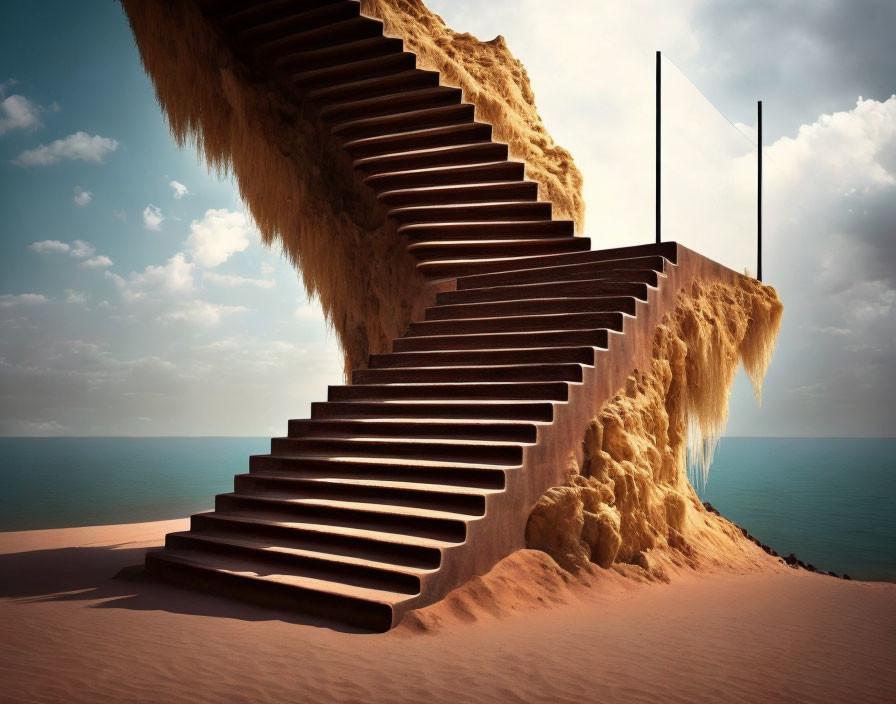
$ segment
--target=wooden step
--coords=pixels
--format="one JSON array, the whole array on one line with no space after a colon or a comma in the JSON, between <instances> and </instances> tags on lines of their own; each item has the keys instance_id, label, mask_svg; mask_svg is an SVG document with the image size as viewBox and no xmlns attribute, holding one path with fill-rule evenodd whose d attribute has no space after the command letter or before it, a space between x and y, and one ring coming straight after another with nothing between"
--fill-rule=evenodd
<instances>
[{"instance_id":1,"label":"wooden step","mask_svg":"<svg viewBox=\"0 0 896 704\"><path fill-rule=\"evenodd\" d=\"M343 144L343 148L356 160L361 158L438 147L476 143L489 140L491 136L491 126L481 123L469 122L452 125L432 127L393 134L366 137L348 141Z\"/></svg>"},{"instance_id":2,"label":"wooden step","mask_svg":"<svg viewBox=\"0 0 896 704\"><path fill-rule=\"evenodd\" d=\"M488 318L512 316L594 312L621 311L634 316L636 309L636 298L631 296L591 296L593 297L534 298L496 302L454 304L456 305L440 305L426 309L424 320L445 320L473 318Z\"/></svg>"},{"instance_id":3,"label":"wooden step","mask_svg":"<svg viewBox=\"0 0 896 704\"><path fill-rule=\"evenodd\" d=\"M431 206L408 206L389 209L389 216L402 224L426 222L453 222L498 220L503 221L518 219L522 220L549 219L551 215L551 203L541 201L511 201L507 202L459 204Z\"/></svg>"},{"instance_id":4,"label":"wooden step","mask_svg":"<svg viewBox=\"0 0 896 704\"><path fill-rule=\"evenodd\" d=\"M536 442L537 426L532 423L440 419L435 416L425 419L395 417L386 419L293 419L288 422L288 437L383 437L445 439L477 439L503 441Z\"/></svg>"},{"instance_id":5,"label":"wooden step","mask_svg":"<svg viewBox=\"0 0 896 704\"><path fill-rule=\"evenodd\" d=\"M328 401L380 400L391 399L411 400L415 399L438 400L496 400L501 399L549 401L568 401L568 386L566 382L531 382L527 383L466 383L444 384L393 384L377 385L329 386ZM419 349L438 349L434 347L423 347L427 343L432 343L432 338L419 338ZM516 346L519 346L519 339L515 339ZM449 342L436 344L452 344Z\"/></svg>"},{"instance_id":6,"label":"wooden step","mask_svg":"<svg viewBox=\"0 0 896 704\"><path fill-rule=\"evenodd\" d=\"M458 290L496 286L545 283L553 281L571 281L596 278L597 274L608 271L631 269L641 270L645 269L661 272L665 271L666 260L661 257L635 257L628 259L621 259L552 266L545 265L550 256L496 260L478 260L475 268L471 266L464 270L493 268L492 273L469 273L458 279L457 286ZM447 268L450 262L439 261L418 264L418 268L434 275L443 272L436 265L443 265ZM577 257L591 254L588 252L571 255L552 255L556 256Z\"/></svg>"},{"instance_id":7,"label":"wooden step","mask_svg":"<svg viewBox=\"0 0 896 704\"><path fill-rule=\"evenodd\" d=\"M440 418L506 420L524 420L548 422L553 421L553 404L549 402L533 402L495 401L473 403L444 401L437 402L417 401L374 401L370 402L311 402L311 417L315 419L336 418L389 418L393 417L416 418ZM382 356L389 357L405 358L414 356L464 354L465 353L407 353ZM382 368L390 368L387 363Z\"/></svg>"},{"instance_id":8,"label":"wooden step","mask_svg":"<svg viewBox=\"0 0 896 704\"><path fill-rule=\"evenodd\" d=\"M278 58L301 51L308 51L347 43L353 41L383 36L383 24L378 20L359 16L328 24L306 31L290 32L288 31L260 42L252 42L255 57L262 61L274 61Z\"/></svg>"},{"instance_id":9,"label":"wooden step","mask_svg":"<svg viewBox=\"0 0 896 704\"><path fill-rule=\"evenodd\" d=\"M309 96L317 105L322 106L339 104L349 100L360 100L387 97L406 92L439 86L439 74L435 72L416 69L412 69L386 75L363 79L310 91Z\"/></svg>"},{"instance_id":10,"label":"wooden step","mask_svg":"<svg viewBox=\"0 0 896 704\"><path fill-rule=\"evenodd\" d=\"M608 343L608 329L562 330L554 331L449 335L409 336L393 340L393 352L468 350L501 349L528 347L544 347L587 346L606 348Z\"/></svg>"},{"instance_id":11,"label":"wooden step","mask_svg":"<svg viewBox=\"0 0 896 704\"><path fill-rule=\"evenodd\" d=\"M345 525L357 528L386 533L431 538L460 543L466 538L466 524L470 517L450 512L424 509L325 499L290 500L261 496L229 493L217 495L215 503L215 512L221 514L263 518L267 520L281 520L330 525Z\"/></svg>"},{"instance_id":12,"label":"wooden step","mask_svg":"<svg viewBox=\"0 0 896 704\"><path fill-rule=\"evenodd\" d=\"M463 462L516 466L522 461L522 445L517 443L480 440L362 437L355 438L306 436L298 438L273 438L271 442L271 453L284 456L304 454L313 454L344 457L374 457L416 459L446 459Z\"/></svg>"},{"instance_id":13,"label":"wooden step","mask_svg":"<svg viewBox=\"0 0 896 704\"><path fill-rule=\"evenodd\" d=\"M284 522L238 517L207 512L193 515L191 519L190 532L196 534L238 535L265 541L271 544L332 554L365 558L372 561L388 563L423 569L436 569L441 563L441 550L453 543L354 529L348 527Z\"/></svg>"},{"instance_id":14,"label":"wooden step","mask_svg":"<svg viewBox=\"0 0 896 704\"><path fill-rule=\"evenodd\" d=\"M569 313L513 316L489 318L479 318L420 321L411 323L407 332L408 337L447 335L471 335L489 333L535 331L588 330L605 329L623 331L623 312Z\"/></svg>"},{"instance_id":15,"label":"wooden step","mask_svg":"<svg viewBox=\"0 0 896 704\"><path fill-rule=\"evenodd\" d=\"M377 36L342 44L305 51L299 50L278 56L274 62L274 66L286 72L314 70L340 66L361 60L401 53L403 49L403 43L402 39Z\"/></svg>"},{"instance_id":16,"label":"wooden step","mask_svg":"<svg viewBox=\"0 0 896 704\"><path fill-rule=\"evenodd\" d=\"M476 163L506 159L508 154L507 145L488 141L486 142L432 148L361 158L354 162L354 168L368 175L399 170Z\"/></svg>"},{"instance_id":17,"label":"wooden step","mask_svg":"<svg viewBox=\"0 0 896 704\"><path fill-rule=\"evenodd\" d=\"M288 477L254 473L235 476L235 494L261 495L289 499L305 499L312 498L362 502L386 506L400 506L431 509L473 516L482 516L485 512L485 494L484 490L433 484L408 483L380 480L332 478L310 478Z\"/></svg>"},{"instance_id":18,"label":"wooden step","mask_svg":"<svg viewBox=\"0 0 896 704\"><path fill-rule=\"evenodd\" d=\"M519 364L476 366L460 366L370 369L353 371L352 380L353 384L428 383L463 383L485 381L495 382L544 381L558 381L581 382L583 377L582 366L578 364L557 364L538 363L534 364Z\"/></svg>"},{"instance_id":19,"label":"wooden step","mask_svg":"<svg viewBox=\"0 0 896 704\"><path fill-rule=\"evenodd\" d=\"M465 240L457 241L425 242L409 245L408 249L418 261L455 260L468 257L472 259L484 257L505 256L537 256L590 250L590 239L582 237L534 239L522 240L487 240L473 241Z\"/></svg>"},{"instance_id":20,"label":"wooden step","mask_svg":"<svg viewBox=\"0 0 896 704\"><path fill-rule=\"evenodd\" d=\"M505 485L505 469L491 465L452 462L445 460L406 460L375 458L345 458L310 456L300 456L286 457L274 455L252 455L248 466L251 473L297 477L358 479L377 479L392 481L430 483L477 488L502 489ZM334 408L356 405L374 405L373 401L353 403L320 403L316 405Z\"/></svg>"},{"instance_id":21,"label":"wooden step","mask_svg":"<svg viewBox=\"0 0 896 704\"><path fill-rule=\"evenodd\" d=\"M146 567L148 572L189 588L197 588L217 594L260 604L266 607L300 612L337 623L350 625L367 630L382 632L392 627L395 619L394 608L411 597L407 594L379 589L367 589L325 580L279 575L271 571L271 565L264 562L241 560L195 551L177 551L165 549L146 553Z\"/></svg>"},{"instance_id":22,"label":"wooden step","mask_svg":"<svg viewBox=\"0 0 896 704\"><path fill-rule=\"evenodd\" d=\"M428 88L357 100L353 99L326 105L319 110L322 118L335 122L340 122L345 120L390 115L410 110L431 108L457 104L461 104L462 90L446 86L438 86L433 88Z\"/></svg>"},{"instance_id":23,"label":"wooden step","mask_svg":"<svg viewBox=\"0 0 896 704\"><path fill-rule=\"evenodd\" d=\"M360 17L360 5L356 2L344 1L331 3L310 9L304 8L299 3L279 8L275 15L263 16L256 10L254 15L244 11L241 23L237 23L232 19L226 23L234 30L239 41L249 44L262 44L283 37L319 29L333 23Z\"/></svg>"},{"instance_id":24,"label":"wooden step","mask_svg":"<svg viewBox=\"0 0 896 704\"><path fill-rule=\"evenodd\" d=\"M413 110L375 117L350 120L335 124L331 129L332 134L346 140L399 133L424 128L474 122L475 108L469 102L432 108Z\"/></svg>"},{"instance_id":25,"label":"wooden step","mask_svg":"<svg viewBox=\"0 0 896 704\"><path fill-rule=\"evenodd\" d=\"M587 280L551 282L536 284L499 286L458 290L438 293L436 300L438 306L548 298L603 296L608 295L626 295L646 300L649 286L655 287L658 281L656 272L651 270L620 270L599 273L597 278Z\"/></svg>"},{"instance_id":26,"label":"wooden step","mask_svg":"<svg viewBox=\"0 0 896 704\"><path fill-rule=\"evenodd\" d=\"M555 347L484 350L472 350L394 353L378 355L371 355L368 367L372 369L384 369L429 366L471 366L548 363L572 363L593 366L595 347L579 346L577 347Z\"/></svg>"},{"instance_id":27,"label":"wooden step","mask_svg":"<svg viewBox=\"0 0 896 704\"><path fill-rule=\"evenodd\" d=\"M474 163L440 167L415 169L403 171L388 172L367 176L363 181L379 192L439 186L464 185L468 186L481 183L521 181L526 177L524 163L512 161L493 161L495 162Z\"/></svg>"},{"instance_id":28,"label":"wooden step","mask_svg":"<svg viewBox=\"0 0 896 704\"><path fill-rule=\"evenodd\" d=\"M527 181L515 180L416 187L385 191L379 194L378 200L388 207L431 205L455 203L498 202L503 201L536 201L538 194L538 183Z\"/></svg>"},{"instance_id":29,"label":"wooden step","mask_svg":"<svg viewBox=\"0 0 896 704\"><path fill-rule=\"evenodd\" d=\"M493 221L450 223L422 223L403 225L397 229L412 243L438 241L518 239L538 239L571 237L575 235L574 223L570 221L546 220L533 220L531 221Z\"/></svg>"},{"instance_id":30,"label":"wooden step","mask_svg":"<svg viewBox=\"0 0 896 704\"><path fill-rule=\"evenodd\" d=\"M406 52L391 53L333 66L303 70L294 70L289 73L294 81L306 91L312 91L335 86L342 85L364 79L370 79L413 70L416 64L416 59L414 55Z\"/></svg>"}]
</instances>

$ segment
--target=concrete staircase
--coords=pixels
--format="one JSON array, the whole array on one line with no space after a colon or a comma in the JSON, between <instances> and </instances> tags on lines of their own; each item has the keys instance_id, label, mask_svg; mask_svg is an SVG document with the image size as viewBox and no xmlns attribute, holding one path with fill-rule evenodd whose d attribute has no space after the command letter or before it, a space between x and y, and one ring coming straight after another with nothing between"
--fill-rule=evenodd
<instances>
[{"instance_id":1,"label":"concrete staircase","mask_svg":"<svg viewBox=\"0 0 896 704\"><path fill-rule=\"evenodd\" d=\"M192 516L190 531L168 535L164 549L146 554L150 572L187 584L281 608L296 609L378 631L393 627L407 610L429 604L523 545L525 523L531 507L544 490L562 481L569 454L578 454L583 432L599 405L617 390L633 367L647 363L653 330L687 276L722 269L672 243L591 252L589 239L574 236L573 222L551 220L551 203L537 200L537 184L524 180L524 164L508 160L508 146L491 141L491 126L476 121L473 106L462 102L459 89L439 85L439 74L418 69L399 39L384 37L381 22L361 16L357 1L279 0L251 4L205 0L199 5L244 52L294 76L397 225L424 276L440 283L436 303L393 344L393 353L371 356L368 368L354 372L351 385L330 387L328 401L313 404L311 420L290 420L287 437L272 439L270 455L250 457L249 473L236 476L233 492L216 496L214 511ZM680 256L688 256L687 267L676 267Z\"/></svg>"}]
</instances>

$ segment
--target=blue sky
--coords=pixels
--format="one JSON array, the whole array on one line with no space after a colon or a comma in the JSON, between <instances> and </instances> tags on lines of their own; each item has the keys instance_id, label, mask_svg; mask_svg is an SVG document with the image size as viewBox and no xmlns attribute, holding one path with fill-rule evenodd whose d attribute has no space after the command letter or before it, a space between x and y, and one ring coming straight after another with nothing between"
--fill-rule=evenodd
<instances>
[{"instance_id":1,"label":"blue sky","mask_svg":"<svg viewBox=\"0 0 896 704\"><path fill-rule=\"evenodd\" d=\"M281 435L288 418L307 416L309 402L325 398L327 384L341 381L341 354L316 305L306 301L298 275L279 253L262 247L230 180L209 175L191 147L180 150L173 144L117 2L4 2L0 30L0 206L4 221L0 249L0 434L153 435ZM557 141L571 150L586 179L587 233L600 246L639 243L652 238L652 52L659 47L748 135L752 134L756 98L765 99L768 166L766 280L778 287L787 310L779 350L769 375L763 408L757 410L743 378L736 383L729 433L743 435L891 435L894 410L894 336L896 204L896 105L893 67L896 55L885 30L896 18L891 4L868 0L803 6L792 2L573 2L560 13L535 2L435 0L429 4L455 28L488 39L501 32L530 74L541 114ZM731 126L707 119L694 136L718 161L693 170L716 169L734 184L726 202L702 203L701 218L715 226L690 234L689 246L742 263L730 242L749 243L750 183L748 144L723 148Z\"/></svg>"}]
</instances>

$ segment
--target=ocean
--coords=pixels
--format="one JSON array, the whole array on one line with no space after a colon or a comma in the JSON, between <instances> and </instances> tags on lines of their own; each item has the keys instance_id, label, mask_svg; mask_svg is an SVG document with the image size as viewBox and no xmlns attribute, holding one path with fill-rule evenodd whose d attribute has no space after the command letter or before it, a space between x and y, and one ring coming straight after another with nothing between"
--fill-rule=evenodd
<instances>
[{"instance_id":1,"label":"ocean","mask_svg":"<svg viewBox=\"0 0 896 704\"><path fill-rule=\"evenodd\" d=\"M896 439L722 438L701 497L782 555L792 552L805 562L859 579L896 581ZM268 438L0 438L0 531L6 531L139 522L176 518L212 508L214 494L232 490L232 475L248 471L248 455L268 452Z\"/></svg>"}]
</instances>

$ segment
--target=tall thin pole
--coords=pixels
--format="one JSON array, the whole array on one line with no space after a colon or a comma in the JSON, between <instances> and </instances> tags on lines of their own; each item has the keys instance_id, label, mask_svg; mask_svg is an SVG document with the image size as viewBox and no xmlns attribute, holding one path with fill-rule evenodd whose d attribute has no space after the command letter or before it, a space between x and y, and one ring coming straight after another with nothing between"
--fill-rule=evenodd
<instances>
[{"instance_id":1,"label":"tall thin pole","mask_svg":"<svg viewBox=\"0 0 896 704\"><path fill-rule=\"evenodd\" d=\"M762 170L763 158L762 149L763 145L762 102L760 99L757 104L758 147L758 169L757 192L757 240L758 244L757 249L757 279L762 282Z\"/></svg>"},{"instance_id":2,"label":"tall thin pole","mask_svg":"<svg viewBox=\"0 0 896 704\"><path fill-rule=\"evenodd\" d=\"M655 166L656 170L655 199L655 235L657 244L661 243L661 53L658 49L656 52L656 106L655 110L656 118L656 156L655 154L656 162Z\"/></svg>"}]
</instances>

